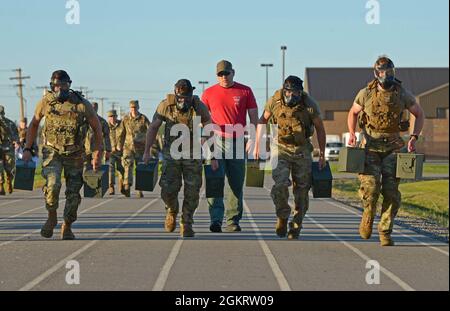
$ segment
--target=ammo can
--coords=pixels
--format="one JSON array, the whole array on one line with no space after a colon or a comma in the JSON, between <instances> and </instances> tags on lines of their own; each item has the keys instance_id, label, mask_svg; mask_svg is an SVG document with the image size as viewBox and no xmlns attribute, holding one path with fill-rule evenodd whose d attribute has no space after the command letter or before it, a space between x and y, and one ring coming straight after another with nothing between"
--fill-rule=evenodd
<instances>
[{"instance_id":1,"label":"ammo can","mask_svg":"<svg viewBox=\"0 0 450 311\"><path fill-rule=\"evenodd\" d=\"M340 150L339 156L338 169L340 172L357 173L363 173L365 168L365 149L361 148L351 147L345 147Z\"/></svg>"},{"instance_id":2,"label":"ammo can","mask_svg":"<svg viewBox=\"0 0 450 311\"><path fill-rule=\"evenodd\" d=\"M396 177L404 179L422 179L423 170L424 154L404 153L398 153L397 156Z\"/></svg>"},{"instance_id":3,"label":"ammo can","mask_svg":"<svg viewBox=\"0 0 450 311\"><path fill-rule=\"evenodd\" d=\"M219 160L219 168L215 171L212 170L211 165L205 165L204 168L206 184L206 198L224 198L225 175L225 171L223 165L222 166Z\"/></svg>"},{"instance_id":4,"label":"ammo can","mask_svg":"<svg viewBox=\"0 0 450 311\"><path fill-rule=\"evenodd\" d=\"M103 198L103 197L108 189L109 185L108 175L109 167L108 165L102 165L100 170L96 171L91 170L85 171L83 175L84 183L84 197L87 198Z\"/></svg>"},{"instance_id":5,"label":"ammo can","mask_svg":"<svg viewBox=\"0 0 450 311\"><path fill-rule=\"evenodd\" d=\"M312 189L314 198L332 198L332 182L333 178L331 170L328 161L325 166L322 170L319 170L319 162L312 162Z\"/></svg>"},{"instance_id":6,"label":"ammo can","mask_svg":"<svg viewBox=\"0 0 450 311\"><path fill-rule=\"evenodd\" d=\"M260 164L263 162L256 160L247 160L246 177L246 187L252 187L263 188L264 186L264 181L265 171L260 169Z\"/></svg>"},{"instance_id":7,"label":"ammo can","mask_svg":"<svg viewBox=\"0 0 450 311\"><path fill-rule=\"evenodd\" d=\"M138 191L145 191L152 192L155 188L158 181L159 174L158 173L159 165L159 160L155 159L150 161L147 165L144 163L139 163L136 168L136 178L135 189Z\"/></svg>"},{"instance_id":8,"label":"ammo can","mask_svg":"<svg viewBox=\"0 0 450 311\"><path fill-rule=\"evenodd\" d=\"M16 173L14 181L14 189L32 191L33 189L35 173L36 165L33 161L26 162L22 160L16 160Z\"/></svg>"}]
</instances>

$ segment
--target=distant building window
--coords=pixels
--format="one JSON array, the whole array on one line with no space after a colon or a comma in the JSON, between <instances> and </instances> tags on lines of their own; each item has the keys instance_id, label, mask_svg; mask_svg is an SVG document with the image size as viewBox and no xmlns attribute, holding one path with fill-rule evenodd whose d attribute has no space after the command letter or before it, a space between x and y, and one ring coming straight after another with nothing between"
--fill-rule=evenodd
<instances>
[{"instance_id":1,"label":"distant building window","mask_svg":"<svg viewBox=\"0 0 450 311\"><path fill-rule=\"evenodd\" d=\"M446 119L447 117L447 113L448 109L446 108L437 108L436 111L436 115L438 119Z\"/></svg>"},{"instance_id":2,"label":"distant building window","mask_svg":"<svg viewBox=\"0 0 450 311\"><path fill-rule=\"evenodd\" d=\"M325 111L325 115L324 120L330 120L330 121L334 120L334 111Z\"/></svg>"}]
</instances>

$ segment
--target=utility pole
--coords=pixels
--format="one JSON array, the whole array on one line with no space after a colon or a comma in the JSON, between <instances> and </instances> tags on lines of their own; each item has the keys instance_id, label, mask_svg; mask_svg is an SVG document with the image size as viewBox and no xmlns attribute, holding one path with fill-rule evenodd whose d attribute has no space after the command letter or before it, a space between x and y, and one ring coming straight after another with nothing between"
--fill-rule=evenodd
<instances>
[{"instance_id":1,"label":"utility pole","mask_svg":"<svg viewBox=\"0 0 450 311\"><path fill-rule=\"evenodd\" d=\"M284 83L285 79L285 55L287 48L287 46L281 46L282 54L282 84Z\"/></svg>"},{"instance_id":2,"label":"utility pole","mask_svg":"<svg viewBox=\"0 0 450 311\"><path fill-rule=\"evenodd\" d=\"M205 89L205 87L208 83L209 85L209 81L201 81L197 82L201 85L202 85L202 93L204 93Z\"/></svg>"},{"instance_id":3,"label":"utility pole","mask_svg":"<svg viewBox=\"0 0 450 311\"><path fill-rule=\"evenodd\" d=\"M20 119L23 119L24 117L24 107L23 88L23 80L32 78L29 76L22 76L22 70L20 67L19 69L12 70L16 72L17 72L17 77L13 77L9 79L12 80L18 80L18 84L16 85L19 89L20 107Z\"/></svg>"},{"instance_id":4,"label":"utility pole","mask_svg":"<svg viewBox=\"0 0 450 311\"><path fill-rule=\"evenodd\" d=\"M265 67L266 69L266 102L267 102L269 98L268 87L269 82L268 80L268 76L269 68L274 66L272 65L274 64L261 64L261 67Z\"/></svg>"},{"instance_id":5,"label":"utility pole","mask_svg":"<svg viewBox=\"0 0 450 311\"><path fill-rule=\"evenodd\" d=\"M108 100L108 98L102 97L98 98L93 98L100 101L101 107L100 112L101 110L101 116L104 117L104 101L107 100Z\"/></svg>"},{"instance_id":6,"label":"utility pole","mask_svg":"<svg viewBox=\"0 0 450 311\"><path fill-rule=\"evenodd\" d=\"M80 87L78 88L79 90L82 94L83 95L84 93L84 97L87 99L85 100L89 100L89 97L88 97L90 93L94 92L93 91L89 91L88 88L88 87Z\"/></svg>"},{"instance_id":7,"label":"utility pole","mask_svg":"<svg viewBox=\"0 0 450 311\"><path fill-rule=\"evenodd\" d=\"M36 89L43 90L43 96L45 96L48 92L49 91L47 86L38 86L40 87L36 87Z\"/></svg>"}]
</instances>

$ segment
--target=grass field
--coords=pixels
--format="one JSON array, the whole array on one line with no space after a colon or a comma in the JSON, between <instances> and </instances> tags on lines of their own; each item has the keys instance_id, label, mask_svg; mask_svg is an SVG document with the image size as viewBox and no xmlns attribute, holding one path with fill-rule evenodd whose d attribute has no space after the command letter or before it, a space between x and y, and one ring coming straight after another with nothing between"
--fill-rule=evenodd
<instances>
[{"instance_id":1,"label":"grass field","mask_svg":"<svg viewBox=\"0 0 450 311\"><path fill-rule=\"evenodd\" d=\"M413 216L432 220L443 226L448 227L449 217L449 180L432 180L434 181L406 182L400 185L400 190L402 194L402 206L398 215L409 216ZM350 179L342 180L333 181L333 197L339 199L348 200L357 203L361 200L358 195L359 181L356 179ZM379 202L383 201L380 198Z\"/></svg>"},{"instance_id":2,"label":"grass field","mask_svg":"<svg viewBox=\"0 0 450 311\"><path fill-rule=\"evenodd\" d=\"M423 172L424 176L436 174L440 174L445 175L443 174L449 175L449 164L440 164L428 163L424 163ZM342 173L338 171L338 163L335 161L331 162L330 163L330 167L332 171L333 175Z\"/></svg>"}]
</instances>

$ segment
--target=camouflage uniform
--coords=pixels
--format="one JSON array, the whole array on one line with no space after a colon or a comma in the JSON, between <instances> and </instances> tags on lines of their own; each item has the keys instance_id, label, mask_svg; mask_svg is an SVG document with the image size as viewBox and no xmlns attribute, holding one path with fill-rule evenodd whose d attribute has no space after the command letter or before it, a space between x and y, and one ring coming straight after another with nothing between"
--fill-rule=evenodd
<instances>
[{"instance_id":1,"label":"camouflage uniform","mask_svg":"<svg viewBox=\"0 0 450 311\"><path fill-rule=\"evenodd\" d=\"M283 94L283 90L278 90L272 98L266 104L265 110L271 113L272 117L271 122L278 125L278 136L274 142L278 151L278 165L273 171L273 176L274 184L271 191L271 196L275 205L277 217L284 220L290 219L291 207L289 204L289 187L293 184L293 190L295 206L292 220L289 224L291 234L298 236L305 215L309 207L309 200L308 193L311 187L312 179L312 154L313 148L310 139L313 133L313 124L312 120L320 116L320 112L318 104L307 94L303 91L301 102L296 106L291 108L284 104ZM276 154L274 150L272 157ZM290 179L292 174L292 183Z\"/></svg>"},{"instance_id":2,"label":"camouflage uniform","mask_svg":"<svg viewBox=\"0 0 450 311\"><path fill-rule=\"evenodd\" d=\"M8 127L11 134L2 144L0 147L2 150L2 157L3 165L0 169L0 184L5 183L4 172L6 176L6 181L8 185L8 192L12 193L12 185L11 185L15 175L15 147L14 143L19 143L19 136L16 124L12 121L4 116L4 108L2 105L0 108L0 118L6 127Z\"/></svg>"},{"instance_id":3,"label":"camouflage uniform","mask_svg":"<svg viewBox=\"0 0 450 311\"><path fill-rule=\"evenodd\" d=\"M123 152L122 164L124 168L124 186L130 188L133 183L133 173L134 165L142 161L143 156L145 149L147 130L150 124L148 118L140 112L134 119L130 114L124 117L120 125L120 139L119 143Z\"/></svg>"},{"instance_id":4,"label":"camouflage uniform","mask_svg":"<svg viewBox=\"0 0 450 311\"><path fill-rule=\"evenodd\" d=\"M383 195L381 218L378 229L381 234L391 235L394 223L394 219L401 205L401 194L398 189L400 181L396 176L396 153L406 151L404 142L400 135L402 113L416 103L415 98L399 84L395 85L392 91L378 90L378 80L374 80L358 93L354 102L364 108L359 119L359 124L364 134L364 141L363 146L366 150L365 171L359 177L361 184L359 191L365 213L372 221L376 214L377 203L380 193Z\"/></svg>"},{"instance_id":5,"label":"camouflage uniform","mask_svg":"<svg viewBox=\"0 0 450 311\"><path fill-rule=\"evenodd\" d=\"M181 224L189 225L193 225L193 216L199 204L199 194L202 184L202 159L193 159L192 154L192 148L190 158L186 159L175 160L171 157L170 150L171 143L177 139L177 137L170 136L170 131L173 126L177 124L185 124L190 128L191 134L190 141L192 146L193 134L193 118L198 115L201 119L201 123L205 124L210 121L210 115L206 106L200 100L197 96L194 96L194 106L184 113L177 109L175 95L168 95L167 99L161 102L152 120L158 119L165 123L165 129L163 151L163 155L164 159L162 167L162 175L160 180L161 192L161 196L166 206L166 212L177 216L179 209L178 195L184 180L184 198L182 208Z\"/></svg>"},{"instance_id":6,"label":"camouflage uniform","mask_svg":"<svg viewBox=\"0 0 450 311\"><path fill-rule=\"evenodd\" d=\"M95 139L93 130L87 124L87 133L85 141L85 149L86 155L85 166L85 170L92 170L93 149L95 145ZM110 136L110 131L108 123L105 119L98 115L97 116L101 126L103 137L103 150L106 152L111 152L112 150Z\"/></svg>"},{"instance_id":7,"label":"camouflage uniform","mask_svg":"<svg viewBox=\"0 0 450 311\"><path fill-rule=\"evenodd\" d=\"M77 220L77 211L81 200L80 191L83 185L83 180L84 144L86 136L86 124L88 119L96 115L90 103L82 97L79 93L71 92L68 100L63 103L57 101L53 92L48 92L38 104L35 113L36 118L41 119L45 116L45 122L43 130L43 151L42 176L46 179L46 183L43 189L45 197L46 207L49 212L57 210L59 203L59 197L61 186L61 176L63 169L66 182L64 218L65 223L70 224Z\"/></svg>"},{"instance_id":8,"label":"camouflage uniform","mask_svg":"<svg viewBox=\"0 0 450 311\"><path fill-rule=\"evenodd\" d=\"M113 125L108 122L110 137L112 152L111 151L109 170L109 186L114 188L115 182L115 173L117 168L119 175L119 183L122 190L123 183L124 169L122 165L122 151L118 151L120 134L120 128L121 120L117 120L117 123Z\"/></svg>"},{"instance_id":9,"label":"camouflage uniform","mask_svg":"<svg viewBox=\"0 0 450 311\"><path fill-rule=\"evenodd\" d=\"M6 125L4 121L0 117L0 174L1 172L0 181L0 195L5 195L5 192L3 182L3 173L4 169L3 156L3 147L4 145L8 145L10 144L11 136L12 136L11 129Z\"/></svg>"}]
</instances>

